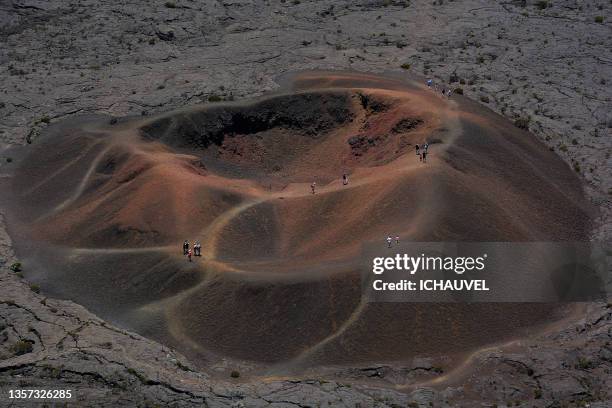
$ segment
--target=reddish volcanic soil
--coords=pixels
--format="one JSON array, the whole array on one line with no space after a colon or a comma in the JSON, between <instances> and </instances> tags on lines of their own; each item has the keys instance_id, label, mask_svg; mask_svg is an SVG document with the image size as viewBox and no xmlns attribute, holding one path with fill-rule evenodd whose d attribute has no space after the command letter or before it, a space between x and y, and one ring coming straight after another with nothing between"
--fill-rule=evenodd
<instances>
[{"instance_id":1,"label":"reddish volcanic soil","mask_svg":"<svg viewBox=\"0 0 612 408\"><path fill-rule=\"evenodd\" d=\"M363 249L384 248L387 234L400 235L403 241L586 241L590 225L588 207L577 177L554 153L497 115L462 97L445 98L416 83L362 74L315 72L295 75L282 92L254 100L198 106L145 118L126 118L111 126L107 119L87 118L58 125L29 149L14 178L11 223L22 258L30 265L31 277L49 293L73 299L107 318L174 346L199 361L211 363L223 358L251 361L272 369L404 360L417 355L457 354L526 334L527 330L560 317L555 305L509 304L414 304L362 302L359 271L370 264L363 256ZM181 245L184 239L202 241L203 256L190 263L182 256ZM414 152L415 143L431 142L427 165L419 162ZM341 174L349 173L350 184L342 186ZM310 193L311 181L317 180L317 194Z\"/></svg>"}]
</instances>

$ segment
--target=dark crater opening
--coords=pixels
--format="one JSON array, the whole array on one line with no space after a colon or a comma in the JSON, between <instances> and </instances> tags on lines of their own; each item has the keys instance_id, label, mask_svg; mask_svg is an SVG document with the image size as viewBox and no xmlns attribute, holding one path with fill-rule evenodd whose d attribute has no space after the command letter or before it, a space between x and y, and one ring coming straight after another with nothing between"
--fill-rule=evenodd
<instances>
[{"instance_id":1,"label":"dark crater opening","mask_svg":"<svg viewBox=\"0 0 612 408\"><path fill-rule=\"evenodd\" d=\"M172 147L185 148L205 149L212 145L221 146L227 136L256 134L275 129L291 130L295 134L313 139L321 138L327 133L337 127L353 120L354 116L351 101L351 94L347 92L311 92L277 96L252 103L212 106L187 112L182 112L161 118L141 128L141 135L148 140L158 140Z\"/></svg>"}]
</instances>

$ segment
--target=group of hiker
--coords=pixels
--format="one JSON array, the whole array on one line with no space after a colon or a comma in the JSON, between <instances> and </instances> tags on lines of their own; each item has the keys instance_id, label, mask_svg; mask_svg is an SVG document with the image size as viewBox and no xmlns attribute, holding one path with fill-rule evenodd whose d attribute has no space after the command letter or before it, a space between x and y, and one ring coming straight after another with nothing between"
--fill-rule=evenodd
<instances>
[{"instance_id":1,"label":"group of hiker","mask_svg":"<svg viewBox=\"0 0 612 408\"><path fill-rule=\"evenodd\" d=\"M348 185L349 182L348 175L347 173L343 173L342 178L342 183L344 186ZM311 192L312 194L316 194L316 183L314 180L311 185Z\"/></svg>"},{"instance_id":2,"label":"group of hiker","mask_svg":"<svg viewBox=\"0 0 612 408\"><path fill-rule=\"evenodd\" d=\"M201 244L199 241L195 241L193 245L193 250L190 246L190 245L189 241L185 240L183 244L183 255L187 257L190 263L192 260L192 256L201 256Z\"/></svg>"},{"instance_id":3,"label":"group of hiker","mask_svg":"<svg viewBox=\"0 0 612 408\"><path fill-rule=\"evenodd\" d=\"M447 89L444 87L439 87L438 84L434 84L432 79L428 79L426 83L428 87L432 89L437 92L439 90L441 91L442 95L447 97L450 98L452 94L452 90L451 89Z\"/></svg>"},{"instance_id":4,"label":"group of hiker","mask_svg":"<svg viewBox=\"0 0 612 408\"><path fill-rule=\"evenodd\" d=\"M389 235L386 239L388 248L391 248L393 243L393 238L390 236ZM399 236L395 236L395 244L398 245L399 245Z\"/></svg>"},{"instance_id":5,"label":"group of hiker","mask_svg":"<svg viewBox=\"0 0 612 408\"><path fill-rule=\"evenodd\" d=\"M425 141L425 143L421 145L417 144L415 146L416 151L416 155L419 157L419 161L426 163L427 156L428 152L429 143Z\"/></svg>"}]
</instances>

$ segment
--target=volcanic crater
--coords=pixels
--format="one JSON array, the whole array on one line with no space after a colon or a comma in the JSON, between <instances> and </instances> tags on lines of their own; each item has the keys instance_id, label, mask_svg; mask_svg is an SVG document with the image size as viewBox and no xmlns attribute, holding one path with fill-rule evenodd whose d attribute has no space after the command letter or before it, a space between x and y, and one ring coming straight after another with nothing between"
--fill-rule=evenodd
<instances>
[{"instance_id":1,"label":"volcanic crater","mask_svg":"<svg viewBox=\"0 0 612 408\"><path fill-rule=\"evenodd\" d=\"M9 221L21 258L30 265L28 275L49 293L75 300L106 318L177 348L204 365L224 359L246 361L269 370L342 364L353 365L405 360L420 355L462 354L495 342L515 338L562 315L557 304L452 304L366 303L361 297L360 270L370 262L363 256L364 248L384 248L387 234L399 235L403 241L586 241L590 226L589 208L577 177L554 153L501 117L460 96L446 98L411 80L356 73L309 72L297 74L279 92L250 100L199 105L149 117L126 118L110 123L108 118L78 118L56 125L30 147L15 171ZM185 239L202 243L202 256L189 263L180 248ZM413 147L428 140L431 146L427 163L420 163ZM341 175L348 174L350 183L343 186ZM309 187L314 180L317 185L315 195Z\"/></svg>"}]
</instances>

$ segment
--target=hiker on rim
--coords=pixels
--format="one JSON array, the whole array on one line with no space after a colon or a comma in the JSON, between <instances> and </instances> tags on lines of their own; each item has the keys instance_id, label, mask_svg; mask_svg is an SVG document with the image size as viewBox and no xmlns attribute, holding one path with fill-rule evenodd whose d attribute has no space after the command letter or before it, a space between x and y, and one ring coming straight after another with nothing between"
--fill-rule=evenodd
<instances>
[{"instance_id":1,"label":"hiker on rim","mask_svg":"<svg viewBox=\"0 0 612 408\"><path fill-rule=\"evenodd\" d=\"M428 79L427 81L427 85L430 89L432 86L433 81L432 79Z\"/></svg>"},{"instance_id":2,"label":"hiker on rim","mask_svg":"<svg viewBox=\"0 0 612 408\"><path fill-rule=\"evenodd\" d=\"M388 236L386 240L387 242L388 248L391 248L392 244L392 240L393 241L391 236Z\"/></svg>"},{"instance_id":3,"label":"hiker on rim","mask_svg":"<svg viewBox=\"0 0 612 408\"><path fill-rule=\"evenodd\" d=\"M396 236L395 239L396 245L399 245L399 236Z\"/></svg>"},{"instance_id":4,"label":"hiker on rim","mask_svg":"<svg viewBox=\"0 0 612 408\"><path fill-rule=\"evenodd\" d=\"M186 239L183 244L183 254L186 255L189 249L189 243Z\"/></svg>"},{"instance_id":5,"label":"hiker on rim","mask_svg":"<svg viewBox=\"0 0 612 408\"><path fill-rule=\"evenodd\" d=\"M201 256L201 245L199 241L195 241L193 249L194 251L194 256Z\"/></svg>"},{"instance_id":6,"label":"hiker on rim","mask_svg":"<svg viewBox=\"0 0 612 408\"><path fill-rule=\"evenodd\" d=\"M342 177L343 186L344 185L348 185L348 177L347 173L344 173Z\"/></svg>"},{"instance_id":7,"label":"hiker on rim","mask_svg":"<svg viewBox=\"0 0 612 408\"><path fill-rule=\"evenodd\" d=\"M420 147L419 144L416 144L415 147L416 151L416 155L419 156L419 160L420 158L420 150L419 152Z\"/></svg>"},{"instance_id":8,"label":"hiker on rim","mask_svg":"<svg viewBox=\"0 0 612 408\"><path fill-rule=\"evenodd\" d=\"M316 190L316 182L312 181L314 182L311 185L311 190L312 194L315 194Z\"/></svg>"},{"instance_id":9,"label":"hiker on rim","mask_svg":"<svg viewBox=\"0 0 612 408\"><path fill-rule=\"evenodd\" d=\"M447 92L447 97L450 98L451 98L452 92L450 88Z\"/></svg>"},{"instance_id":10,"label":"hiker on rim","mask_svg":"<svg viewBox=\"0 0 612 408\"><path fill-rule=\"evenodd\" d=\"M422 153L422 162L425 163L426 163L427 152L425 149Z\"/></svg>"},{"instance_id":11,"label":"hiker on rim","mask_svg":"<svg viewBox=\"0 0 612 408\"><path fill-rule=\"evenodd\" d=\"M187 255L189 262L192 262L192 251L190 248L187 253Z\"/></svg>"}]
</instances>

